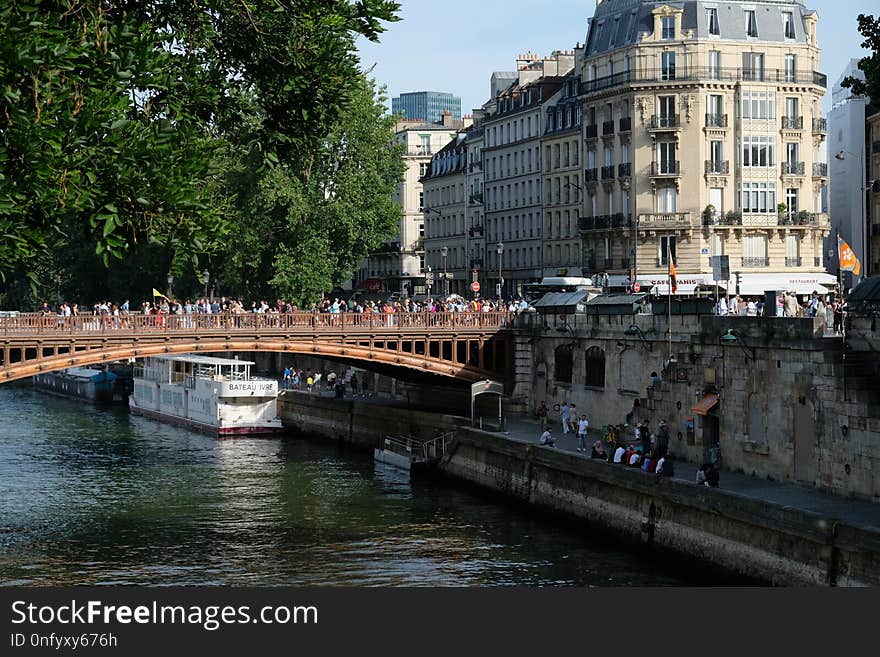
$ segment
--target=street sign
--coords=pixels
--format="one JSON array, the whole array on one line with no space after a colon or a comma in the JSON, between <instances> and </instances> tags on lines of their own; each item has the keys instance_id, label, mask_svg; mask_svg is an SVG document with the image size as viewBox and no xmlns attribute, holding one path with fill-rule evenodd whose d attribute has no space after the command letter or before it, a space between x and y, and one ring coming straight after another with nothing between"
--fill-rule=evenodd
<instances>
[{"instance_id":1,"label":"street sign","mask_svg":"<svg viewBox=\"0 0 880 657\"><path fill-rule=\"evenodd\" d=\"M641 287L640 283L636 282L633 287L633 289L635 293L639 293L641 289Z\"/></svg>"},{"instance_id":2,"label":"street sign","mask_svg":"<svg viewBox=\"0 0 880 657\"><path fill-rule=\"evenodd\" d=\"M713 271L713 280L718 281L726 281L730 280L730 276L729 255L724 255L720 256L711 256L711 263Z\"/></svg>"},{"instance_id":3,"label":"street sign","mask_svg":"<svg viewBox=\"0 0 880 657\"><path fill-rule=\"evenodd\" d=\"M481 287L480 283L475 281L470 286L473 292L479 292L481 288Z\"/></svg>"}]
</instances>

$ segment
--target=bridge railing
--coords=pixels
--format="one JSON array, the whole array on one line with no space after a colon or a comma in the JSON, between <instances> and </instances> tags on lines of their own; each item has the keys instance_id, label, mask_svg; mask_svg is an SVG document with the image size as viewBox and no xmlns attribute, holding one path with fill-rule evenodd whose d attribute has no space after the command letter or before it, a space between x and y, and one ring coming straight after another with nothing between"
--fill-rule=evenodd
<instances>
[{"instance_id":1,"label":"bridge railing","mask_svg":"<svg viewBox=\"0 0 880 657\"><path fill-rule=\"evenodd\" d=\"M372 332L384 330L417 329L445 330L466 329L494 329L512 325L513 314L505 311L481 312L460 312L380 313L268 313L156 315L133 314L116 316L100 316L90 315L71 317L37 314L22 314L15 317L0 317L0 335L38 335L47 336L73 334L134 333L141 334L221 332L238 331L299 332L303 333L326 332Z\"/></svg>"}]
</instances>

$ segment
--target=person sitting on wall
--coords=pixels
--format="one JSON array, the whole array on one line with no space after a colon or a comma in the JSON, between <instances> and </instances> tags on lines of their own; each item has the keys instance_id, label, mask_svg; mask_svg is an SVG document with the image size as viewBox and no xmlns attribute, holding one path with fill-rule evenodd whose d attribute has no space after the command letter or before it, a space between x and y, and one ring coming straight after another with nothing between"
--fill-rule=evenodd
<instances>
[{"instance_id":1,"label":"person sitting on wall","mask_svg":"<svg viewBox=\"0 0 880 657\"><path fill-rule=\"evenodd\" d=\"M593 445L591 452L591 458L596 459L600 459L607 460L607 454L601 440L596 440Z\"/></svg>"},{"instance_id":2,"label":"person sitting on wall","mask_svg":"<svg viewBox=\"0 0 880 657\"><path fill-rule=\"evenodd\" d=\"M644 456L639 467L642 470L649 473L653 473L656 466L657 461L653 452L652 452Z\"/></svg>"},{"instance_id":3,"label":"person sitting on wall","mask_svg":"<svg viewBox=\"0 0 880 657\"><path fill-rule=\"evenodd\" d=\"M655 472L659 476L671 477L674 476L674 467L672 459L667 456L661 456L658 460Z\"/></svg>"},{"instance_id":4,"label":"person sitting on wall","mask_svg":"<svg viewBox=\"0 0 880 657\"><path fill-rule=\"evenodd\" d=\"M548 427L540 436L539 444L550 447L555 447L555 440L552 434L552 428Z\"/></svg>"},{"instance_id":5,"label":"person sitting on wall","mask_svg":"<svg viewBox=\"0 0 880 657\"><path fill-rule=\"evenodd\" d=\"M623 463L626 456L626 451L623 445L618 445L618 446L614 453L613 459L613 463L619 464Z\"/></svg>"},{"instance_id":6,"label":"person sitting on wall","mask_svg":"<svg viewBox=\"0 0 880 657\"><path fill-rule=\"evenodd\" d=\"M641 460L642 454L642 450L640 445L631 455L626 463L630 467L639 467Z\"/></svg>"}]
</instances>

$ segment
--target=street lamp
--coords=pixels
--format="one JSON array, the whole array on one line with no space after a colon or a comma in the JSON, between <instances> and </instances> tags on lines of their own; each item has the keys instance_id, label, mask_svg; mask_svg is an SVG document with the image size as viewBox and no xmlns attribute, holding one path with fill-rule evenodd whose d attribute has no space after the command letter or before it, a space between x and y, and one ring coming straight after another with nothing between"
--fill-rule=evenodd
<instances>
[{"instance_id":1,"label":"street lamp","mask_svg":"<svg viewBox=\"0 0 880 657\"><path fill-rule=\"evenodd\" d=\"M447 265L448 247L443 246L440 250L443 272L444 283L443 287L444 291L444 297L449 297L449 286L447 272Z\"/></svg>"},{"instance_id":2,"label":"street lamp","mask_svg":"<svg viewBox=\"0 0 880 657\"><path fill-rule=\"evenodd\" d=\"M497 295L500 302L502 297L502 293L504 282L502 276L502 261L503 257L504 247L503 243L499 241L496 246L496 251L498 258L498 276Z\"/></svg>"},{"instance_id":3,"label":"street lamp","mask_svg":"<svg viewBox=\"0 0 880 657\"><path fill-rule=\"evenodd\" d=\"M173 274L169 272L166 277L167 287L168 292L169 296L173 296L173 286L174 278Z\"/></svg>"},{"instance_id":4,"label":"street lamp","mask_svg":"<svg viewBox=\"0 0 880 657\"><path fill-rule=\"evenodd\" d=\"M208 287L210 279L210 274L209 270L205 269L202 273L202 278L204 286L204 297L207 302L208 300Z\"/></svg>"}]
</instances>

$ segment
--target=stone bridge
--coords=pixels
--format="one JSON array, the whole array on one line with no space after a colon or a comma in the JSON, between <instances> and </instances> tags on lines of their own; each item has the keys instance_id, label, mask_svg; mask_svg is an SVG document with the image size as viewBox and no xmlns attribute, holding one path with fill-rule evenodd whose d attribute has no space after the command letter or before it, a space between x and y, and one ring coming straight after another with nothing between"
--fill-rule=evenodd
<instances>
[{"instance_id":1,"label":"stone bridge","mask_svg":"<svg viewBox=\"0 0 880 657\"><path fill-rule=\"evenodd\" d=\"M88 316L69 317L29 314L0 318L0 384L45 372L165 354L228 352L284 352L356 362L367 369L371 363L394 368L405 368L467 382L489 379L506 381L512 366L512 336L507 330L513 319L508 312L457 312L445 313L236 314Z\"/></svg>"}]
</instances>

